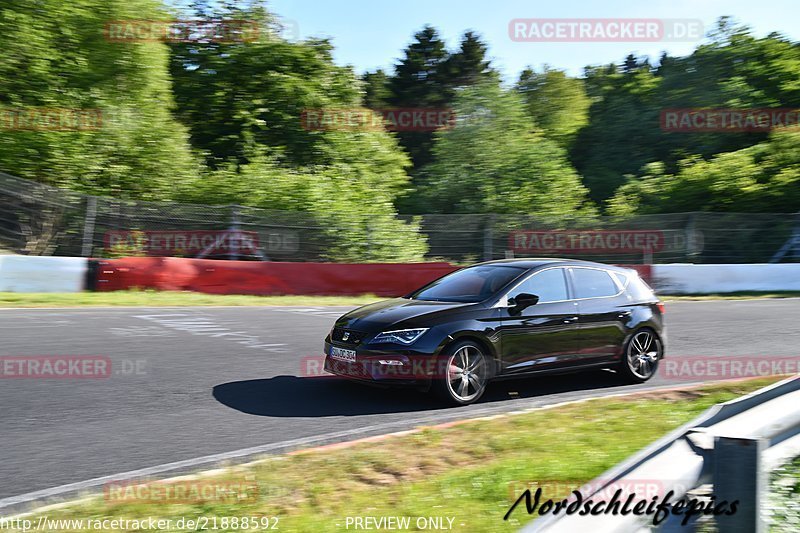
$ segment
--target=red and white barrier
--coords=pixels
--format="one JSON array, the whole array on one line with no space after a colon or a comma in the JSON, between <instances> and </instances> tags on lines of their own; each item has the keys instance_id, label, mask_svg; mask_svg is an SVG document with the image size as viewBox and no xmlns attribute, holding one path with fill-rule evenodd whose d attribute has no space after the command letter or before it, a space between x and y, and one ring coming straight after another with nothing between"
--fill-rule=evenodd
<instances>
[{"instance_id":1,"label":"red and white barrier","mask_svg":"<svg viewBox=\"0 0 800 533\"><path fill-rule=\"evenodd\" d=\"M370 293L382 296L401 296L458 268L448 263L416 263L400 264L378 263L354 264L324 263L297 263L207 260L199 259L137 257L98 261L96 267L95 290L103 291L122 290L135 287L163 290L188 290L215 294L292 295L356 295Z\"/></svg>"},{"instance_id":2,"label":"red and white barrier","mask_svg":"<svg viewBox=\"0 0 800 533\"><path fill-rule=\"evenodd\" d=\"M405 264L371 263L361 264L224 261L162 257L141 257L103 260L63 257L41 257L10 255L0 257L0 292L78 292L86 289L103 291L124 290L135 287L162 290L188 290L215 294L294 295L355 295L371 293L381 296L396 296L405 294L458 268L448 263L411 263ZM638 271L660 294L693 294L747 291L800 291L800 263L783 264L680 264L624 265Z\"/></svg>"}]
</instances>

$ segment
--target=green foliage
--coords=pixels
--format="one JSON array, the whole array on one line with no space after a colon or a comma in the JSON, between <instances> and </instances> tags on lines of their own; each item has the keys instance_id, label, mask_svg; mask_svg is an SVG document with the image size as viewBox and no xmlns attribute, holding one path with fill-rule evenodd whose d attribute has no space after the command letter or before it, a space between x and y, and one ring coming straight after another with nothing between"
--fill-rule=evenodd
<instances>
[{"instance_id":1,"label":"green foliage","mask_svg":"<svg viewBox=\"0 0 800 533\"><path fill-rule=\"evenodd\" d=\"M786 463L781 465L769 474L769 489L767 493L765 520L769 525L769 531L780 532L800 528L800 507L796 504L800 496L800 455Z\"/></svg>"},{"instance_id":2,"label":"green foliage","mask_svg":"<svg viewBox=\"0 0 800 533\"><path fill-rule=\"evenodd\" d=\"M418 192L425 200L426 207L435 212L538 214L543 216L592 212L586 201L586 189L582 186L578 175L571 167L562 148L557 144L534 131L523 101L515 91L505 91L496 83L484 83L464 90L456 97L455 108L459 121L454 129L437 132L434 153L436 161L424 169L423 183Z\"/></svg>"},{"instance_id":3,"label":"green foliage","mask_svg":"<svg viewBox=\"0 0 800 533\"><path fill-rule=\"evenodd\" d=\"M447 50L436 29L430 26L426 26L415 34L413 42L405 49L403 57L395 67L394 75L387 79L388 95L382 95L382 101L393 107L442 109L450 107L459 89L487 80L496 78L497 74L492 69L487 58L487 47L476 33L469 31L463 35L458 49L453 52ZM397 133L401 145L411 158L415 176L420 168L432 161L434 134L426 130ZM411 201L403 205L412 211L421 208L417 203ZM373 84L380 79L377 73L365 75ZM370 101L373 89L368 88L366 104L375 109Z\"/></svg>"},{"instance_id":4,"label":"green foliage","mask_svg":"<svg viewBox=\"0 0 800 533\"><path fill-rule=\"evenodd\" d=\"M176 189L172 197L177 200L210 203L229 203L310 213L322 228L321 241L337 243L325 249L329 260L420 260L427 248L416 224L397 220L394 202L409 186L405 170L409 163L393 135L382 130L361 132L317 131L304 127L301 117L304 110L358 108L361 102L360 83L350 68L338 67L333 62L330 43L319 39L291 44L272 33L265 33L258 41L221 45L214 43L190 43L173 46L172 69L181 118L190 126L195 147L204 151L210 171ZM222 10L215 16L261 20L264 26L274 23L269 13L257 7L241 13Z\"/></svg>"},{"instance_id":5,"label":"green foliage","mask_svg":"<svg viewBox=\"0 0 800 533\"><path fill-rule=\"evenodd\" d=\"M678 58L662 55L657 68L652 67L646 59L629 56L622 66L586 67L585 76L587 91L592 101L588 125L580 130L571 150L571 158L595 200L602 202L614 195L616 189L625 182L625 175L646 175L653 170L645 165L661 161L669 173L678 172L681 162L693 156L708 159L722 153L734 152L765 141L766 133L670 133L660 130L660 114L663 109L700 107L717 108L800 107L800 46L777 34L757 39L748 28L733 24L723 17L707 43L701 45L690 55ZM725 209L739 202L732 197L718 199L714 208ZM704 198L699 203L687 202L684 207L702 209ZM757 202L762 207L778 208L774 203ZM790 206L793 211L800 208L796 203ZM672 212L684 209L675 205Z\"/></svg>"},{"instance_id":6,"label":"green foliage","mask_svg":"<svg viewBox=\"0 0 800 533\"><path fill-rule=\"evenodd\" d=\"M309 109L352 108L360 105L359 85L351 69L335 66L332 57L332 45L323 39L294 43L281 39L275 32L263 31L257 40L221 44L214 42L190 42L171 45L171 69L180 119L190 127L192 145L206 154L206 161L213 169L230 161L241 164L248 163L251 154L266 146L279 155L287 166L336 163L337 158L329 141L331 137L324 132L308 130L301 121L303 111ZM257 20L265 29L274 24L272 15L258 7L243 11L220 8L204 16Z\"/></svg>"},{"instance_id":7,"label":"green foliage","mask_svg":"<svg viewBox=\"0 0 800 533\"><path fill-rule=\"evenodd\" d=\"M400 156L393 145L381 145L381 140L386 141L386 134L362 133L365 148L369 146L376 160L384 156L383 167L367 161L359 161L355 153L334 165L290 169L280 165L275 159L267 156L253 157L249 163L239 166L230 163L195 180L175 191L175 199L198 202L211 197L220 202L265 208L306 212L313 218L313 225L320 228L319 242L325 246L324 258L339 261L420 261L427 250L424 236L419 234L419 221L405 222L396 218L393 203L394 198L407 182L407 177L395 160ZM347 139L341 152L348 146L352 146L352 141ZM349 134L337 133L342 138Z\"/></svg>"},{"instance_id":8,"label":"green foliage","mask_svg":"<svg viewBox=\"0 0 800 533\"><path fill-rule=\"evenodd\" d=\"M388 85L390 79L381 68L374 72L368 72L361 76L364 84L364 90L363 105L370 109L388 108L391 97L391 91Z\"/></svg>"},{"instance_id":9,"label":"green foliage","mask_svg":"<svg viewBox=\"0 0 800 533\"><path fill-rule=\"evenodd\" d=\"M586 82L587 91L592 101L589 124L579 131L571 147L570 158L583 177L583 183L590 189L592 198L599 202L612 195L617 187L623 183L625 174L635 174L644 164L659 160L657 152L659 144L659 120L661 104L656 93L660 80L653 73L646 69L625 73L618 73L616 67L612 66L587 69Z\"/></svg>"},{"instance_id":10,"label":"green foliage","mask_svg":"<svg viewBox=\"0 0 800 533\"><path fill-rule=\"evenodd\" d=\"M495 74L487 58L488 48L477 33L472 31L466 31L462 37L459 48L456 52L451 53L443 65L442 70L444 74L446 84L450 90L449 99L453 97L457 89L474 85L492 78Z\"/></svg>"},{"instance_id":11,"label":"green foliage","mask_svg":"<svg viewBox=\"0 0 800 533\"><path fill-rule=\"evenodd\" d=\"M477 33L465 31L457 48L449 51L434 27L426 26L416 33L391 74L380 70L357 76L352 68L335 65L332 42L321 38L292 43L278 36L279 20L257 1L193 2L191 17L256 20L263 31L254 42L112 42L104 32L109 21L174 19L161 0L6 0L0 8L0 108L8 110L65 109L101 110L102 126L78 131L0 129L0 170L91 194L150 200L173 200L212 204L235 204L307 213L321 229L320 242L339 243L327 248L328 258L339 260L417 260L428 249L417 223L400 220L396 213L510 213L542 216L593 215L595 203L618 215L688 211L797 211L800 207L800 133L790 130L767 133L670 133L660 130L662 109L688 107L800 107L800 45L775 33L758 39L749 30L723 17L704 43L687 57L662 56L656 65L631 53L620 64L587 67L581 79L552 68L523 71L513 89L505 90L490 63L486 44ZM455 108L458 127L437 132L311 131L300 119L305 110L365 107Z\"/></svg>"},{"instance_id":12,"label":"green foliage","mask_svg":"<svg viewBox=\"0 0 800 533\"><path fill-rule=\"evenodd\" d=\"M645 167L644 176L631 179L619 189L609 203L610 214L621 215L693 211L790 212L800 207L800 131L794 128L774 132L767 141L738 151L720 154L708 160L695 156L682 160L676 173L668 173L663 163L653 163Z\"/></svg>"},{"instance_id":13,"label":"green foliage","mask_svg":"<svg viewBox=\"0 0 800 533\"><path fill-rule=\"evenodd\" d=\"M521 73L516 87L526 100L529 112L536 126L542 129L545 135L567 148L577 132L588 123L588 113L590 102L585 90L583 80L569 77L562 71L550 68L546 66L540 74L529 68Z\"/></svg>"},{"instance_id":14,"label":"green foliage","mask_svg":"<svg viewBox=\"0 0 800 533\"><path fill-rule=\"evenodd\" d=\"M406 49L400 63L395 66L395 74L388 80L391 94L390 103L393 107L408 108L428 108L441 109L449 104L449 88L446 80L445 67L448 57L448 53L436 30L432 26L427 26L415 34L415 40ZM424 165L431 162L431 154L433 143L433 134L429 132L410 131L398 133L398 138L403 148L409 154L415 169Z\"/></svg>"},{"instance_id":15,"label":"green foliage","mask_svg":"<svg viewBox=\"0 0 800 533\"><path fill-rule=\"evenodd\" d=\"M69 131L0 129L0 168L16 175L100 195L150 199L164 198L173 184L192 176L198 170L189 150L187 130L172 118L173 100L168 69L168 48L159 42L137 43L110 42L103 33L107 21L129 19L163 19L168 17L159 2L152 0L76 0L66 3L59 0L7 0L0 10L0 48L4 52L0 64L0 106L7 109L100 109L103 123L99 129Z\"/></svg>"}]
</instances>

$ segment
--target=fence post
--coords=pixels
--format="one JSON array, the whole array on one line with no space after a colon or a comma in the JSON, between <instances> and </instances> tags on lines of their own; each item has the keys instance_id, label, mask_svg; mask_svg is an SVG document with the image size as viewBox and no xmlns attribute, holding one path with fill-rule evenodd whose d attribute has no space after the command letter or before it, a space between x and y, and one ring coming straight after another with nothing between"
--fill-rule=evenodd
<instances>
[{"instance_id":1,"label":"fence post","mask_svg":"<svg viewBox=\"0 0 800 533\"><path fill-rule=\"evenodd\" d=\"M366 245L367 257L367 261L371 261L373 256L373 252L372 247L373 249L372 236L372 227L369 220L365 221Z\"/></svg>"},{"instance_id":2,"label":"fence post","mask_svg":"<svg viewBox=\"0 0 800 533\"><path fill-rule=\"evenodd\" d=\"M716 516L718 529L727 533L763 533L765 529L760 510L766 487L766 476L761 464L761 455L766 446L765 439L725 437L716 436L714 440L713 492L718 504L724 500L730 503L738 500L738 508L734 514L723 514Z\"/></svg>"},{"instance_id":3,"label":"fence post","mask_svg":"<svg viewBox=\"0 0 800 533\"><path fill-rule=\"evenodd\" d=\"M86 211L82 244L81 257L88 257L92 256L94 232L97 209L97 198L93 196L87 196Z\"/></svg>"},{"instance_id":4,"label":"fence post","mask_svg":"<svg viewBox=\"0 0 800 533\"><path fill-rule=\"evenodd\" d=\"M800 212L795 213L795 222L794 227L790 236L784 244L772 257L769 262L772 263L778 263L791 251L793 255L789 257L794 258L800 256Z\"/></svg>"},{"instance_id":5,"label":"fence post","mask_svg":"<svg viewBox=\"0 0 800 533\"><path fill-rule=\"evenodd\" d=\"M230 227L229 231L238 238L239 226L239 206L234 203L231 207L231 218ZM230 249L233 253L233 259L238 261L239 257L239 240L233 239L236 244L231 245Z\"/></svg>"},{"instance_id":6,"label":"fence post","mask_svg":"<svg viewBox=\"0 0 800 533\"><path fill-rule=\"evenodd\" d=\"M691 213L687 224L684 231L685 245L685 260L688 261L698 255L698 253L695 249L696 221L697 216L696 213Z\"/></svg>"},{"instance_id":7,"label":"fence post","mask_svg":"<svg viewBox=\"0 0 800 533\"><path fill-rule=\"evenodd\" d=\"M489 214L486 219L484 230L484 260L489 261L494 259L493 250L493 243L494 237L493 233L494 225L494 218L495 218L493 214Z\"/></svg>"}]
</instances>

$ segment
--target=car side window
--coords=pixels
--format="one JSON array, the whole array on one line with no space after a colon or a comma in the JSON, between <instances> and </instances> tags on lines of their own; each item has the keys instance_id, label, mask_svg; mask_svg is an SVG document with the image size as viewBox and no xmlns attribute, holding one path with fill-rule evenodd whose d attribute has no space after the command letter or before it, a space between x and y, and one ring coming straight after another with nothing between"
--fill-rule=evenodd
<instances>
[{"instance_id":1,"label":"car side window","mask_svg":"<svg viewBox=\"0 0 800 533\"><path fill-rule=\"evenodd\" d=\"M539 296L539 303L543 303L555 301L562 301L568 299L566 283L563 268L556 268L546 270L536 273L524 281L509 294L510 298L522 293L527 293Z\"/></svg>"},{"instance_id":2,"label":"car side window","mask_svg":"<svg viewBox=\"0 0 800 533\"><path fill-rule=\"evenodd\" d=\"M607 271L583 268L574 268L572 271L575 285L576 299L614 296L619 292L619 288Z\"/></svg>"}]
</instances>

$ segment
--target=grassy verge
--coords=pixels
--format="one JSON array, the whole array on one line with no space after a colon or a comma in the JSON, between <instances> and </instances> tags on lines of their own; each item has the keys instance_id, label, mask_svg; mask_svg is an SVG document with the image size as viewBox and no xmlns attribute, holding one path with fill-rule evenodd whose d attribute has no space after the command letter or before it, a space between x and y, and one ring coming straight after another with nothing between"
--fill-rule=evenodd
<instances>
[{"instance_id":1,"label":"grassy verge","mask_svg":"<svg viewBox=\"0 0 800 533\"><path fill-rule=\"evenodd\" d=\"M358 306L384 299L370 294L355 296L264 296L234 295L216 295L184 291L127 290L129 291L69 293L22 293L0 292L0 307L26 308L47 307L107 307L122 306L133 307L204 306ZM752 292L724 294L662 296L663 301L725 300L736 300L758 298L777 298L800 297L800 292L760 293Z\"/></svg>"},{"instance_id":2,"label":"grassy verge","mask_svg":"<svg viewBox=\"0 0 800 533\"><path fill-rule=\"evenodd\" d=\"M22 293L0 292L0 307L17 307L24 308L47 307L101 307L124 306L160 307L167 306L353 306L366 304L382 299L375 295L345 296L261 296L239 295L217 295L183 291L128 290L130 291L64 293Z\"/></svg>"},{"instance_id":3,"label":"grassy verge","mask_svg":"<svg viewBox=\"0 0 800 533\"><path fill-rule=\"evenodd\" d=\"M765 509L770 531L797 531L800 526L800 507L797 503L800 499L800 457L796 457L793 461L785 464L770 474L770 484Z\"/></svg>"},{"instance_id":4,"label":"grassy verge","mask_svg":"<svg viewBox=\"0 0 800 533\"><path fill-rule=\"evenodd\" d=\"M141 519L148 517L178 519L199 517L279 517L279 531L347 531L347 517L412 517L412 531L417 517L453 517L452 530L464 532L514 531L530 517L519 506L508 522L502 520L512 501L513 488L546 480L576 488L713 405L750 392L777 380L760 378L753 380L710 385L688 391L655 393L645 396L598 400L511 416L475 421L442 428L428 428L412 434L339 448L308 451L233 467L206 479L249 479L258 484L260 497L251 502L210 501L191 503L112 502L99 497L47 512L49 518L73 519L114 518Z\"/></svg>"}]
</instances>

